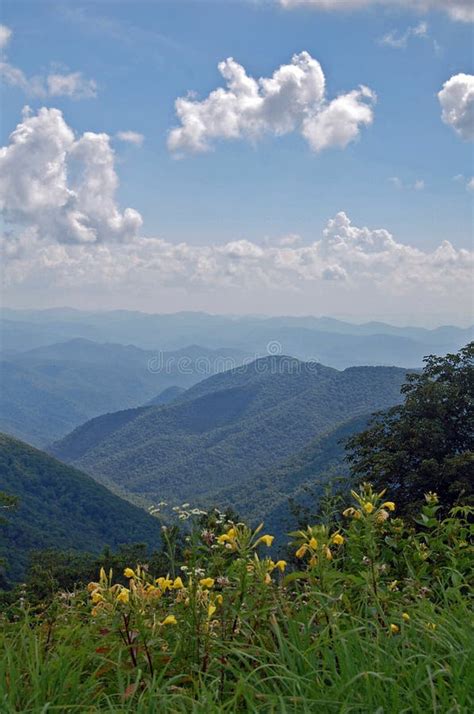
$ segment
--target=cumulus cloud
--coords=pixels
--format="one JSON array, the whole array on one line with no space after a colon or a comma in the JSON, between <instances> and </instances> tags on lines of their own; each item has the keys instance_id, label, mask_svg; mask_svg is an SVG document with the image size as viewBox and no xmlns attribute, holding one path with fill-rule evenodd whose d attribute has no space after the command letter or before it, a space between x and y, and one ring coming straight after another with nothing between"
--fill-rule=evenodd
<instances>
[{"instance_id":1,"label":"cumulus cloud","mask_svg":"<svg viewBox=\"0 0 474 714\"><path fill-rule=\"evenodd\" d=\"M6 84L19 88L28 95L42 98L64 96L74 99L80 99L93 98L97 96L97 83L92 79L85 78L81 72L52 72L45 76L40 75L29 77L19 68L11 64L3 51L0 60L0 78ZM12 34L11 29L0 24L0 50L4 50L10 41Z\"/></svg>"},{"instance_id":2,"label":"cumulus cloud","mask_svg":"<svg viewBox=\"0 0 474 714\"><path fill-rule=\"evenodd\" d=\"M11 135L9 144L0 149L0 209L8 225L26 228L29 236L33 235L40 240L61 243L91 243L132 240L137 234L142 222L139 213L128 207L122 214L114 201L118 180L114 167L114 154L107 134L87 132L77 139L58 109L41 108L35 116L25 107L23 118Z\"/></svg>"},{"instance_id":3,"label":"cumulus cloud","mask_svg":"<svg viewBox=\"0 0 474 714\"><path fill-rule=\"evenodd\" d=\"M128 130L126 131L121 131L117 132L115 136L119 140L123 142L130 143L139 147L143 146L144 138L143 134L134 131Z\"/></svg>"},{"instance_id":4,"label":"cumulus cloud","mask_svg":"<svg viewBox=\"0 0 474 714\"><path fill-rule=\"evenodd\" d=\"M375 6L400 7L420 12L426 12L430 10L439 10L444 11L454 20L466 22L470 22L474 21L474 8L472 0L278 0L282 6L290 9L301 6L311 7L317 9L329 11L343 11L358 10Z\"/></svg>"},{"instance_id":5,"label":"cumulus cloud","mask_svg":"<svg viewBox=\"0 0 474 714\"><path fill-rule=\"evenodd\" d=\"M246 70L231 57L218 64L218 68L226 83L226 88L219 88L211 92L206 99L198 100L192 95L176 99L175 106L180 125L171 131L168 138L168 149L178 154L209 151L216 140L242 139L256 141L265 135L279 136L296 131L306 138L312 150L319 151L331 147L343 148L358 137L362 126L370 125L373 120L373 105L376 98L374 92L362 86L331 101L326 100L325 76L320 64L305 51L293 56L290 64L280 66L271 77L255 79L247 75Z\"/></svg>"},{"instance_id":6,"label":"cumulus cloud","mask_svg":"<svg viewBox=\"0 0 474 714\"><path fill-rule=\"evenodd\" d=\"M465 140L470 141L474 140L474 75L460 73L450 78L443 86L442 90L437 94L442 108L442 118L443 122L451 126L460 137Z\"/></svg>"}]
</instances>

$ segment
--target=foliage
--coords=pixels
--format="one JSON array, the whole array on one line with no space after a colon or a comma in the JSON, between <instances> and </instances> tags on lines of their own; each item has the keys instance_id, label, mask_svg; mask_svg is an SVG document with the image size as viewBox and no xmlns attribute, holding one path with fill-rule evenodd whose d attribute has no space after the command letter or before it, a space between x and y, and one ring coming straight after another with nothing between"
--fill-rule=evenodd
<instances>
[{"instance_id":1,"label":"foliage","mask_svg":"<svg viewBox=\"0 0 474 714\"><path fill-rule=\"evenodd\" d=\"M61 463L44 453L10 437L0 434L0 487L10 498L19 499L18 507L8 511L8 523L0 529L1 554L7 559L7 576L14 581L24 577L31 550L52 549L88 551L97 554L107 545L116 547L123 543L143 542L156 548L160 542L159 524L143 510L118 497L83 473Z\"/></svg>"},{"instance_id":2,"label":"foliage","mask_svg":"<svg viewBox=\"0 0 474 714\"><path fill-rule=\"evenodd\" d=\"M248 499L248 484L264 475L271 484L271 470L306 447L310 441L331 431L353 417L365 415L398 402L406 371L398 368L372 367L349 368L342 372L314 363L304 363L289 357L273 356L211 377L194 386L173 403L160 408L148 409L118 429L107 431L107 419L113 420L115 415L103 416L93 429L89 422L54 446L53 452L57 457L74 464L97 478L114 484L127 493L140 494L152 502L164 498L178 503L189 500L207 505L220 502L219 493L226 488L230 492L242 485L244 498ZM234 499L230 504L242 512L240 502ZM282 489L288 498L288 487Z\"/></svg>"},{"instance_id":3,"label":"foliage","mask_svg":"<svg viewBox=\"0 0 474 714\"><path fill-rule=\"evenodd\" d=\"M377 486L387 485L395 495L402 511L408 510L419 505L426 490L433 489L440 494L445 512L457 502L474 503L474 341L456 353L441 357L431 356L426 358L423 373L408 374L406 383L402 388L404 403L376 416L369 428L348 441L351 470L355 478L365 473Z\"/></svg>"},{"instance_id":4,"label":"foliage","mask_svg":"<svg viewBox=\"0 0 474 714\"><path fill-rule=\"evenodd\" d=\"M290 573L284 561L274 562L269 554L273 538L260 526L254 530L215 511L203 530L202 517L183 508L179 514L195 525L188 532L182 561L174 560L172 547L167 570L155 571L147 562L129 563L122 574L103 567L86 590L60 593L55 601L33 612L26 599L18 601L3 616L1 636L4 655L0 664L0 706L4 712L75 711L87 701L87 712L269 712L390 713L467 712L474 708L473 643L469 595L472 582L472 507L455 508L443 519L436 494L428 494L420 514L418 530L394 515L397 505L366 483L352 493L353 505L345 510L342 524L315 524L293 534L298 569Z\"/></svg>"}]
</instances>

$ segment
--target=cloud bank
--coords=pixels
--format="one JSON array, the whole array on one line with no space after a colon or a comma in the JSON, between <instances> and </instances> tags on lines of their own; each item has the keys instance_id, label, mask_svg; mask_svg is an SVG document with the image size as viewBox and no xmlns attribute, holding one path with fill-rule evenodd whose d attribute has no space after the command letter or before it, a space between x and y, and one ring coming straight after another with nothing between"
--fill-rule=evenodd
<instances>
[{"instance_id":1,"label":"cloud bank","mask_svg":"<svg viewBox=\"0 0 474 714\"><path fill-rule=\"evenodd\" d=\"M209 151L216 141L241 139L254 142L266 135L277 136L298 132L306 139L311 149L317 152L330 147L343 148L359 137L361 127L370 125L373 120L373 107L376 97L374 92L363 85L330 101L326 97L325 77L320 64L305 51L293 56L290 64L280 66L271 77L255 79L247 75L246 70L231 57L218 64L219 71L226 82L226 87L214 90L204 100L198 100L192 95L176 99L175 106L180 125L171 131L168 138L168 149L178 155Z\"/></svg>"},{"instance_id":2,"label":"cloud bank","mask_svg":"<svg viewBox=\"0 0 474 714\"><path fill-rule=\"evenodd\" d=\"M345 11L365 9L374 6L400 7L420 12L426 12L430 10L438 10L445 11L451 19L466 22L474 22L474 8L472 0L278 0L283 7L290 9L301 6L311 7L317 9L329 11Z\"/></svg>"},{"instance_id":3,"label":"cloud bank","mask_svg":"<svg viewBox=\"0 0 474 714\"><path fill-rule=\"evenodd\" d=\"M442 118L443 122L451 126L458 135L463 139L467 141L474 141L474 75L461 73L452 77L444 84L442 89L438 95L442 110Z\"/></svg>"},{"instance_id":4,"label":"cloud bank","mask_svg":"<svg viewBox=\"0 0 474 714\"><path fill-rule=\"evenodd\" d=\"M416 306L423 297L433 309L457 304L470 295L474 254L465 249L457 250L448 240L429 252L398 242L387 229L355 226L343 210L328 222L323 233L312 242L306 243L297 235L285 236L277 240L258 243L242 239L220 244L195 245L185 242L176 244L159 237L146 237L141 234L141 215L131 207L121 211L114 199L118 183L109 135L88 132L77 137L58 109L42 108L34 116L26 109L22 121L11 135L8 145L0 149L0 206L7 228L2 238L5 282L14 293L15 285L22 292L43 291L49 295L77 289L79 295L110 296L160 296L166 300L171 291L179 291L195 301L196 295L219 293L219 301L231 290L249 299L261 294L300 295L305 305L310 304L316 294L345 300L349 309L360 303L362 293L370 304L392 304L394 296Z\"/></svg>"}]
</instances>

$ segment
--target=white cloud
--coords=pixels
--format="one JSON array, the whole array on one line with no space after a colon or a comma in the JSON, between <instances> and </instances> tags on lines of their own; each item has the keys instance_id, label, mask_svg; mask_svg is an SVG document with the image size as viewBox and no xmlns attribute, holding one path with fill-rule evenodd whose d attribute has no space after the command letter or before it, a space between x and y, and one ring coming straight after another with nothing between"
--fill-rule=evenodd
<instances>
[{"instance_id":1,"label":"white cloud","mask_svg":"<svg viewBox=\"0 0 474 714\"><path fill-rule=\"evenodd\" d=\"M450 78L443 86L442 90L437 94L442 108L442 118L443 122L451 126L462 139L467 140L474 140L474 75L460 73Z\"/></svg>"},{"instance_id":2,"label":"white cloud","mask_svg":"<svg viewBox=\"0 0 474 714\"><path fill-rule=\"evenodd\" d=\"M268 78L255 79L247 75L245 69L230 57L218 65L219 71L226 81L228 87L215 89L204 99L200 101L191 96L178 98L175 103L176 111L181 125L170 132L167 145L171 151L179 154L208 151L216 140L242 139L256 141L265 135L279 136L296 131L304 136L313 150L317 151L334 146L343 148L358 137L361 127L369 125L373 122L373 104L376 98L371 90L363 86L331 101L326 100L325 76L320 64L307 51L293 56L290 64L283 65Z\"/></svg>"},{"instance_id":3,"label":"white cloud","mask_svg":"<svg viewBox=\"0 0 474 714\"><path fill-rule=\"evenodd\" d=\"M395 177L389 177L388 181L398 190L411 190L420 191L424 190L426 185L424 179L417 179L413 184L409 183L404 183L399 177L393 176Z\"/></svg>"},{"instance_id":4,"label":"white cloud","mask_svg":"<svg viewBox=\"0 0 474 714\"><path fill-rule=\"evenodd\" d=\"M0 62L0 78L6 84L19 88L28 95L42 98L64 96L75 99L93 98L97 96L97 83L92 79L85 78L81 72L52 72L45 76L37 76L27 77L23 71L8 62L7 58L4 53ZM11 29L0 24L0 51L6 47L12 35Z\"/></svg>"},{"instance_id":5,"label":"white cloud","mask_svg":"<svg viewBox=\"0 0 474 714\"><path fill-rule=\"evenodd\" d=\"M332 11L343 11L358 10L375 6L400 7L419 12L426 12L430 10L439 10L444 11L454 20L469 22L474 21L474 8L472 0L279 0L279 4L290 9L301 6L306 6L321 10Z\"/></svg>"},{"instance_id":6,"label":"white cloud","mask_svg":"<svg viewBox=\"0 0 474 714\"><path fill-rule=\"evenodd\" d=\"M144 138L143 134L134 131L128 130L126 131L121 131L117 132L115 136L119 140L123 142L130 143L139 147L143 146Z\"/></svg>"},{"instance_id":7,"label":"white cloud","mask_svg":"<svg viewBox=\"0 0 474 714\"><path fill-rule=\"evenodd\" d=\"M9 41L11 37L12 33L11 29L6 26L2 24L0 24L0 50L5 48L9 42Z\"/></svg>"},{"instance_id":8,"label":"white cloud","mask_svg":"<svg viewBox=\"0 0 474 714\"><path fill-rule=\"evenodd\" d=\"M114 156L107 134L85 133L77 139L58 109L41 108L35 116L26 107L22 121L11 135L9 144L0 149L0 208L8 224L27 228L31 237L31 230L37 239L62 243L92 243L112 240L126 241L135 238L142 222L140 215L129 207L121 214L114 202L118 179L114 169Z\"/></svg>"},{"instance_id":9,"label":"white cloud","mask_svg":"<svg viewBox=\"0 0 474 714\"><path fill-rule=\"evenodd\" d=\"M77 99L88 98L92 98L97 96L97 84L94 80L84 78L81 72L71 72L73 73L63 74L56 73L48 75L46 79L48 96L56 97L57 96L66 96Z\"/></svg>"},{"instance_id":10,"label":"white cloud","mask_svg":"<svg viewBox=\"0 0 474 714\"><path fill-rule=\"evenodd\" d=\"M468 181L466 185L467 190L473 192L474 192L474 177L471 177Z\"/></svg>"},{"instance_id":11,"label":"white cloud","mask_svg":"<svg viewBox=\"0 0 474 714\"><path fill-rule=\"evenodd\" d=\"M401 34L393 30L387 33L379 39L379 44L390 47L394 49L403 49L407 47L408 42L412 37L426 39L428 38L428 26L426 22L421 22L417 25L408 27L406 31Z\"/></svg>"},{"instance_id":12,"label":"white cloud","mask_svg":"<svg viewBox=\"0 0 474 714\"><path fill-rule=\"evenodd\" d=\"M59 110L43 108L34 116L26 109L23 119L11 136L8 145L0 149L0 205L7 228L1 242L5 261L4 278L10 292L53 294L76 290L79 295L110 296L139 295L141 300L180 294L193 300L197 295L218 293L220 302L231 292L251 301L251 296L300 294L305 305L316 296L332 296L351 310L363 295L368 304L393 304L394 297L419 306L420 295L426 296L431 309L451 306L454 311L470 294L474 264L474 253L464 249L458 250L447 240L433 250L423 250L397 242L388 230L354 226L345 212L339 212L313 242L305 243L291 235L275 241L255 242L243 239L220 244L195 245L187 242L176 244L161 238L141 236L141 216L132 209L118 210L115 197L118 182L109 135L88 132L76 137Z\"/></svg>"}]
</instances>

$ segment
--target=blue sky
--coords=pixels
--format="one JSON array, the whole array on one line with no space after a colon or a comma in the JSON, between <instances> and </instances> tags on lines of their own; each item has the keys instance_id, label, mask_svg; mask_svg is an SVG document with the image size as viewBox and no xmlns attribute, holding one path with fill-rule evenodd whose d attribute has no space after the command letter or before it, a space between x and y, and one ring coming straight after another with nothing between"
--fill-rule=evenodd
<instances>
[{"instance_id":1,"label":"blue sky","mask_svg":"<svg viewBox=\"0 0 474 714\"><path fill-rule=\"evenodd\" d=\"M5 1L1 22L13 32L5 51L8 63L28 76L79 71L97 84L96 97L79 99L62 96L34 96L9 82L2 89L1 144L6 146L26 103L34 115L41 106L60 108L66 123L79 136L86 132L106 133L113 138L118 131L130 130L144 135L142 147L111 138L118 178L117 206L134 208L143 218L141 234L191 246L216 245L242 240L258 245L297 233L304 245L320 239L327 222L343 210L354 226L387 229L398 243L431 252L448 239L455 249L472 249L472 202L474 194L467 186L474 173L472 146L442 120L438 92L453 75L473 73L472 23L451 20L443 10L419 14L389 3L389 7L374 6L357 12L325 12L313 7L282 8L277 2L83 2ZM320 63L325 76L328 101L363 84L377 94L371 125L361 126L357 139L344 148L329 147L316 154L297 130L280 137L269 133L255 141L245 139L212 141L212 150L177 159L167 147L168 131L179 125L173 102L191 90L200 101L225 83L216 66L231 55L252 78L268 77L302 50ZM8 294L13 302L29 300L33 286L22 278ZM404 47L394 47L380 41L389 34L396 39L426 22L422 35L410 34ZM66 302L59 294L40 289L46 303ZM291 299L292 310L302 312L309 293L304 289L300 304ZM181 309L187 300L170 297L169 309ZM368 316L368 297L356 312ZM349 312L343 300L335 311ZM212 308L205 300L198 300L199 307ZM233 298L224 307L235 310Z\"/></svg>"}]
</instances>

